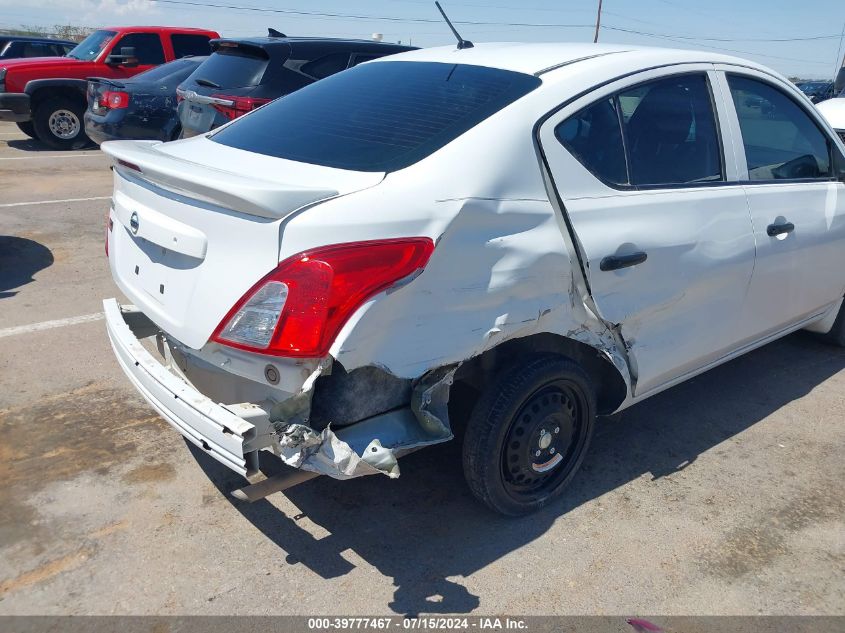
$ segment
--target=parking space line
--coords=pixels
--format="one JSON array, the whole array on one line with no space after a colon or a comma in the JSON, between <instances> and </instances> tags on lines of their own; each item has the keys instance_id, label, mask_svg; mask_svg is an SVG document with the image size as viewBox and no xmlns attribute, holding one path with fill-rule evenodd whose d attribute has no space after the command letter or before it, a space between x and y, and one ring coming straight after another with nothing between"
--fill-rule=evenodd
<instances>
[{"instance_id":1,"label":"parking space line","mask_svg":"<svg viewBox=\"0 0 845 633\"><path fill-rule=\"evenodd\" d=\"M0 329L0 338L39 331L101 320L105 317L103 312L91 314L48 321L22 326L18 326Z\"/></svg>"},{"instance_id":2,"label":"parking space line","mask_svg":"<svg viewBox=\"0 0 845 633\"><path fill-rule=\"evenodd\" d=\"M65 159L105 156L99 152L94 153L82 154L52 155L22 156L18 157L0 157L0 161L5 160L22 160L45 159Z\"/></svg>"},{"instance_id":3,"label":"parking space line","mask_svg":"<svg viewBox=\"0 0 845 633\"><path fill-rule=\"evenodd\" d=\"M0 208L18 207L25 206L36 205L55 204L88 201L110 200L112 196L99 196L97 197L76 198L66 199L48 200L10 203L4 203L0 204Z\"/></svg>"}]
</instances>

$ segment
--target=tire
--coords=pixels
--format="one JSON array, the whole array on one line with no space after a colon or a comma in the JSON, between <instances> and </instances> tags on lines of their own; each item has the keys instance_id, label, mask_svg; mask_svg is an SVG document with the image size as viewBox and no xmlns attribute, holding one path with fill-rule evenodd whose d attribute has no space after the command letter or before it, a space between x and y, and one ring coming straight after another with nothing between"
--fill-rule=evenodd
<instances>
[{"instance_id":1,"label":"tire","mask_svg":"<svg viewBox=\"0 0 845 633\"><path fill-rule=\"evenodd\" d=\"M821 339L830 344L845 348L845 302L843 302L840 308L836 319L831 329L828 333L821 335Z\"/></svg>"},{"instance_id":2,"label":"tire","mask_svg":"<svg viewBox=\"0 0 845 633\"><path fill-rule=\"evenodd\" d=\"M20 131L27 135L29 137L34 139L37 138L35 131L33 121L17 122L16 124Z\"/></svg>"},{"instance_id":3,"label":"tire","mask_svg":"<svg viewBox=\"0 0 845 633\"><path fill-rule=\"evenodd\" d=\"M562 494L581 464L589 446L595 424L596 408L594 389L588 375L578 364L568 358L546 355L533 357L500 373L483 391L468 421L463 444L463 469L469 488L479 500L498 513L511 516L517 516L534 512Z\"/></svg>"},{"instance_id":4,"label":"tire","mask_svg":"<svg viewBox=\"0 0 845 633\"><path fill-rule=\"evenodd\" d=\"M64 96L59 96L47 99L40 104L35 111L33 118L34 130L38 139L50 147L57 150L68 150L79 149L91 143L84 131L83 117L85 110L85 105L83 101Z\"/></svg>"}]
</instances>

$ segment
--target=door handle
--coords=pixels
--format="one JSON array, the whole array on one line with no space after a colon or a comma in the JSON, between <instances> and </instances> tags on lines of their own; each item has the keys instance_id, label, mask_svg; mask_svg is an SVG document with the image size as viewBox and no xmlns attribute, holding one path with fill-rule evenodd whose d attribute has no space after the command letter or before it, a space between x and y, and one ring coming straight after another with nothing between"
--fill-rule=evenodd
<instances>
[{"instance_id":1,"label":"door handle","mask_svg":"<svg viewBox=\"0 0 845 633\"><path fill-rule=\"evenodd\" d=\"M784 222L786 223L772 224L768 225L767 230L767 236L774 237L780 235L789 233L794 231L795 227L793 223L789 222Z\"/></svg>"},{"instance_id":2,"label":"door handle","mask_svg":"<svg viewBox=\"0 0 845 633\"><path fill-rule=\"evenodd\" d=\"M628 255L617 255L607 256L602 259L600 263L600 271L611 271L633 266L645 262L647 258L647 253L643 252L636 252Z\"/></svg>"}]
</instances>

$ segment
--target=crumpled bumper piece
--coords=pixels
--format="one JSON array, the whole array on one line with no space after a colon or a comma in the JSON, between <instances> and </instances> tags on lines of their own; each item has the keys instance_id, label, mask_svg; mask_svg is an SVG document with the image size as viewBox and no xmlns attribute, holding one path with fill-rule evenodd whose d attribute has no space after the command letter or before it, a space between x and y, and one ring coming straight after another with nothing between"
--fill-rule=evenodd
<instances>
[{"instance_id":1,"label":"crumpled bumper piece","mask_svg":"<svg viewBox=\"0 0 845 633\"><path fill-rule=\"evenodd\" d=\"M442 382L453 380L454 369L445 374L441 373L430 382L424 379L415 390L411 406L372 417L343 428L335 433L329 426L320 432L302 424L272 423L277 431L278 442L274 442L272 449L287 465L341 479L373 474L383 474L395 479L400 473L397 459L420 448L450 440L453 436L446 413L448 389L439 388ZM420 405L414 404L419 399Z\"/></svg>"},{"instance_id":2,"label":"crumpled bumper piece","mask_svg":"<svg viewBox=\"0 0 845 633\"><path fill-rule=\"evenodd\" d=\"M309 427L298 424L293 424L286 427L279 435L278 451L283 461L290 466L330 475L335 478L344 479L381 473L393 478L399 477L399 467L396 457L392 451L382 446L380 440L374 438L362 451L360 456L350 445L343 441L328 427L319 433Z\"/></svg>"},{"instance_id":3,"label":"crumpled bumper piece","mask_svg":"<svg viewBox=\"0 0 845 633\"><path fill-rule=\"evenodd\" d=\"M321 433L303 424L274 422L279 440L272 448L287 465L343 479L381 473L395 479L399 474L398 458L420 448L450 440L453 436L449 423L447 406L450 386L458 366L441 368L423 377L414 388L410 407L396 410L372 417L343 428L336 433L328 426Z\"/></svg>"},{"instance_id":4,"label":"crumpled bumper piece","mask_svg":"<svg viewBox=\"0 0 845 633\"><path fill-rule=\"evenodd\" d=\"M108 335L120 366L135 387L157 412L189 441L202 449L212 457L238 473L246 475L256 472L258 464L257 450L260 446L256 426L225 407L210 400L174 374L158 361L141 345L138 338L153 334L148 321L140 311L131 306L122 308L114 298L103 301Z\"/></svg>"}]
</instances>

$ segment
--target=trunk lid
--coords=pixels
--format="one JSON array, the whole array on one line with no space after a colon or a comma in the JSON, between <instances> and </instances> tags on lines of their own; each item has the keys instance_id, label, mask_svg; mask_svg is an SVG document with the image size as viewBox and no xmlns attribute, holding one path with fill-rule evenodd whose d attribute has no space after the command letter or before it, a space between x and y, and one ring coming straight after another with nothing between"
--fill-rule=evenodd
<instances>
[{"instance_id":1,"label":"trunk lid","mask_svg":"<svg viewBox=\"0 0 845 633\"><path fill-rule=\"evenodd\" d=\"M353 172L268 157L228 147L203 138L173 143L126 141L103 143L102 148L114 161L113 229L109 234L109 257L112 274L122 291L164 331L191 348L201 349L229 309L251 286L278 265L281 227L284 218L304 206L373 186L383 180L383 173Z\"/></svg>"}]
</instances>

